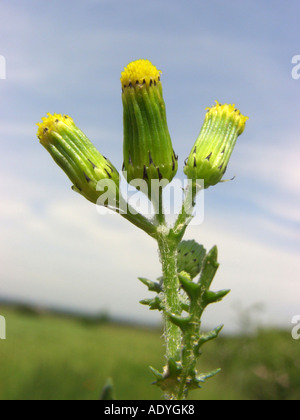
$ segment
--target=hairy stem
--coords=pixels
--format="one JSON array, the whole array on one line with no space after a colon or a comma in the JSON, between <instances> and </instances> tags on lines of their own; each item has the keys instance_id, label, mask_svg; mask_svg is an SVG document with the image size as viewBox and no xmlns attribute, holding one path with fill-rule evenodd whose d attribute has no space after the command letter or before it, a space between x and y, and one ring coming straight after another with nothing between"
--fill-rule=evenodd
<instances>
[{"instance_id":1,"label":"hairy stem","mask_svg":"<svg viewBox=\"0 0 300 420\"><path fill-rule=\"evenodd\" d=\"M181 355L180 356L182 342L181 329L169 320L169 314L180 315L181 309L179 290L180 286L177 270L177 243L169 240L166 232L160 232L158 239L159 248L162 266L164 282L163 286L164 324L166 347L166 356L167 360L172 359L179 362Z\"/></svg>"},{"instance_id":2,"label":"hairy stem","mask_svg":"<svg viewBox=\"0 0 300 420\"><path fill-rule=\"evenodd\" d=\"M200 323L201 314L197 313L197 305L192 303L191 308L191 317L190 321L189 326L185 332L184 337L184 349L182 355L182 362L183 370L180 379L180 383L178 391L177 399L179 400L186 399L188 390L187 387L187 381L191 374L195 369L198 355L195 352L196 344L199 339L200 329L201 321Z\"/></svg>"}]
</instances>

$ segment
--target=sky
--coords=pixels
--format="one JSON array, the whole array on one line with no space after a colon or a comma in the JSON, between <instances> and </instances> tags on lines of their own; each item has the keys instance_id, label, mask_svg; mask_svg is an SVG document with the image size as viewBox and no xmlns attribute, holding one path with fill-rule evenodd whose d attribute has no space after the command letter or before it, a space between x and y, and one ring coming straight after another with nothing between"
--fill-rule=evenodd
<instances>
[{"instance_id":1,"label":"sky","mask_svg":"<svg viewBox=\"0 0 300 420\"><path fill-rule=\"evenodd\" d=\"M121 170L123 133L120 73L130 61L142 58L150 59L161 71L169 128L175 151L179 155L180 177L184 163L201 129L206 109L217 100L223 103L234 103L249 119L245 131L238 141L226 173L233 181L219 184L205 191L203 224L188 228L186 238L196 240L208 249L217 243L221 265L214 281L214 290L231 288L231 293L223 302L207 308L203 323L208 326L224 325L227 332L240 330L246 313L250 316L248 323L292 328L291 319L300 312L299 210L300 174L299 170L300 134L299 103L300 79L293 77L293 57L300 54L298 21L300 2L279 0L211 1L78 0L42 2L34 0L0 1L0 76L5 68L6 79L0 77L0 190L0 299L9 299L89 313L105 311L113 317L148 323L160 323L160 315L139 304L139 300L152 296L136 278L143 277L155 279L161 275L156 242L117 215L100 215L93 205L71 191L69 180L40 145L36 137L36 123L49 112L70 115L101 152Z\"/></svg>"}]
</instances>

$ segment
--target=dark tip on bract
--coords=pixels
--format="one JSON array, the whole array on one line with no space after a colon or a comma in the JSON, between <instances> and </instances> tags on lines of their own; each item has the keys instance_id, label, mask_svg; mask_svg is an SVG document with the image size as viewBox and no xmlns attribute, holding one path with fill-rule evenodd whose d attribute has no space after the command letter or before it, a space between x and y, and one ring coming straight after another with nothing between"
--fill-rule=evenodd
<instances>
[{"instance_id":1,"label":"dark tip on bract","mask_svg":"<svg viewBox=\"0 0 300 420\"><path fill-rule=\"evenodd\" d=\"M143 174L143 178L144 180L148 179L148 176L145 164L144 166Z\"/></svg>"},{"instance_id":2,"label":"dark tip on bract","mask_svg":"<svg viewBox=\"0 0 300 420\"><path fill-rule=\"evenodd\" d=\"M150 150L149 153L149 162L150 166L152 164L154 164L151 154Z\"/></svg>"},{"instance_id":3,"label":"dark tip on bract","mask_svg":"<svg viewBox=\"0 0 300 420\"><path fill-rule=\"evenodd\" d=\"M94 170L95 169L97 168L95 164L89 159L88 160L91 164Z\"/></svg>"},{"instance_id":4,"label":"dark tip on bract","mask_svg":"<svg viewBox=\"0 0 300 420\"><path fill-rule=\"evenodd\" d=\"M88 176L88 174L87 176L85 172L83 172L86 180L88 183L92 181L91 180Z\"/></svg>"},{"instance_id":5,"label":"dark tip on bract","mask_svg":"<svg viewBox=\"0 0 300 420\"><path fill-rule=\"evenodd\" d=\"M162 180L163 178L162 174L161 173L159 168L157 168L157 169L159 180Z\"/></svg>"},{"instance_id":6,"label":"dark tip on bract","mask_svg":"<svg viewBox=\"0 0 300 420\"><path fill-rule=\"evenodd\" d=\"M81 192L82 191L78 186L74 185L70 188L74 191L76 191L77 190Z\"/></svg>"},{"instance_id":7,"label":"dark tip on bract","mask_svg":"<svg viewBox=\"0 0 300 420\"><path fill-rule=\"evenodd\" d=\"M111 175L106 168L104 168L104 169L110 179L111 178L113 177Z\"/></svg>"}]
</instances>

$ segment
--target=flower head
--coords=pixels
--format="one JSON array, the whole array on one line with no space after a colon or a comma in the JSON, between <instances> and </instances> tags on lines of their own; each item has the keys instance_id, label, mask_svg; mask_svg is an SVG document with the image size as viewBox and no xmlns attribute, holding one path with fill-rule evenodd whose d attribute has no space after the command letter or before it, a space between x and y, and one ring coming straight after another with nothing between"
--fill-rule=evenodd
<instances>
[{"instance_id":1,"label":"flower head","mask_svg":"<svg viewBox=\"0 0 300 420\"><path fill-rule=\"evenodd\" d=\"M121 84L124 89L129 86L134 86L132 85L139 84L149 86L153 83L157 83L160 81L161 71L156 68L149 60L142 59L129 63L121 74Z\"/></svg>"},{"instance_id":2,"label":"flower head","mask_svg":"<svg viewBox=\"0 0 300 420\"><path fill-rule=\"evenodd\" d=\"M187 160L184 171L187 176L191 179L203 179L205 188L212 186L220 182L227 168L228 163L239 135L243 133L248 117L243 116L237 108L233 105L226 104L222 105L216 101L216 105L207 109L204 124Z\"/></svg>"},{"instance_id":3,"label":"flower head","mask_svg":"<svg viewBox=\"0 0 300 420\"><path fill-rule=\"evenodd\" d=\"M66 115L52 114L48 114L48 116L43 118L41 123L38 123L38 130L37 135L41 143L51 155L57 164L62 168L74 185L72 189L81 194L91 202L96 203L101 194L97 189L97 184L100 180L109 179L113 181L118 189L119 183L119 174L112 164L102 155L98 151L84 134L75 124L72 118Z\"/></svg>"},{"instance_id":4,"label":"flower head","mask_svg":"<svg viewBox=\"0 0 300 420\"><path fill-rule=\"evenodd\" d=\"M124 132L124 143L123 147L124 163L123 169L127 172L127 178L128 182L135 179L144 179L150 187L152 179L164 179L171 181L176 174L178 166L177 157L173 149L168 127L160 77L162 73L148 60L138 60L128 64L121 75L123 110Z\"/></svg>"}]
</instances>

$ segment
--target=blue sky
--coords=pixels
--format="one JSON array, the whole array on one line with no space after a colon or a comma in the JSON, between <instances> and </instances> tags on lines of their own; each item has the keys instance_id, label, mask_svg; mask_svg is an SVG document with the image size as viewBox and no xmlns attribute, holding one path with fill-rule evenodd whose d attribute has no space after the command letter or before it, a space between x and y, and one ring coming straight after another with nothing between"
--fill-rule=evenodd
<instances>
[{"instance_id":1,"label":"blue sky","mask_svg":"<svg viewBox=\"0 0 300 420\"><path fill-rule=\"evenodd\" d=\"M152 240L118 217L99 215L93 206L71 191L68 179L55 165L36 139L36 123L48 112L67 113L117 167L122 166L122 109L119 74L130 61L148 57L161 71L170 132L182 166L201 128L206 108L216 101L234 103L249 119L245 132L239 139L227 171L228 177L236 176L235 180L209 189L205 195L205 219L203 225L189 228L187 235L208 247L218 244L221 266L215 281L215 288L232 288L232 293L224 302L206 312L207 324L225 323L228 332L239 325L236 304L246 309L259 302L264 308L257 321L289 327L293 316L300 313L299 252L299 151L299 101L300 81L292 78L292 57L300 53L298 22L300 7L297 1L188 1L83 0L40 2L32 0L19 1L11 0L0 5L0 55L5 57L7 80L0 80L0 141L2 153L0 159L0 256L0 296L92 312L104 309L114 315L151 322L160 320L159 316L137 303L149 293L138 283L137 276L154 278L160 275L156 246Z\"/></svg>"}]
</instances>

